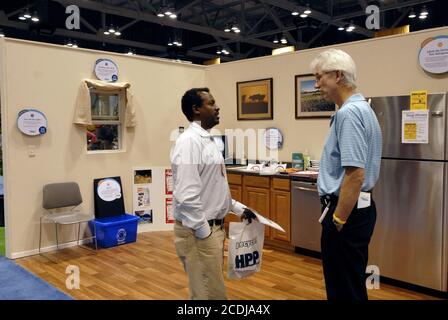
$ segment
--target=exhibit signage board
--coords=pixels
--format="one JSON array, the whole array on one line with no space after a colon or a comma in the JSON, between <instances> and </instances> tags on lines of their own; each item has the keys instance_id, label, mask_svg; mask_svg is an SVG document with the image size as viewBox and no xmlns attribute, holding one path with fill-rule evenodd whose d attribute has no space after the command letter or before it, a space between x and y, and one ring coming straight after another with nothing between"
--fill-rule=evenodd
<instances>
[{"instance_id":1,"label":"exhibit signage board","mask_svg":"<svg viewBox=\"0 0 448 320\"><path fill-rule=\"evenodd\" d=\"M439 36L430 38L423 41L419 54L419 63L422 68L429 73L440 74L448 72L448 36Z\"/></svg>"},{"instance_id":2,"label":"exhibit signage board","mask_svg":"<svg viewBox=\"0 0 448 320\"><path fill-rule=\"evenodd\" d=\"M109 59L98 59L95 64L94 72L95 72L96 77L100 80L107 82L116 82L118 79L118 67L116 63Z\"/></svg>"},{"instance_id":3,"label":"exhibit signage board","mask_svg":"<svg viewBox=\"0 0 448 320\"><path fill-rule=\"evenodd\" d=\"M33 109L26 109L19 112L18 117L17 124L20 131L24 134L30 136L44 135L47 131L47 119L43 113L37 110Z\"/></svg>"}]
</instances>

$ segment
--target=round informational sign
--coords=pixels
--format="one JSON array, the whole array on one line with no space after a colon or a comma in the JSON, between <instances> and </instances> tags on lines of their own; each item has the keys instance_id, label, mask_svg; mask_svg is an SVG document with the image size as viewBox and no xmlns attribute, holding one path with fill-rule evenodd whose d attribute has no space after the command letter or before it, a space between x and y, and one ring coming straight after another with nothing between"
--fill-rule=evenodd
<instances>
[{"instance_id":1,"label":"round informational sign","mask_svg":"<svg viewBox=\"0 0 448 320\"><path fill-rule=\"evenodd\" d=\"M273 150L277 149L282 148L283 144L283 136L281 132L278 128L267 128L264 134L264 137L266 148Z\"/></svg>"},{"instance_id":2,"label":"round informational sign","mask_svg":"<svg viewBox=\"0 0 448 320\"><path fill-rule=\"evenodd\" d=\"M121 198L121 189L120 185L116 180L112 179L105 179L98 182L97 191L98 196L103 200L109 202L113 201L117 199Z\"/></svg>"},{"instance_id":3,"label":"round informational sign","mask_svg":"<svg viewBox=\"0 0 448 320\"><path fill-rule=\"evenodd\" d=\"M108 82L116 82L118 79L118 67L116 63L109 59L100 59L96 61L95 65L95 69L94 69L96 77L100 80Z\"/></svg>"},{"instance_id":4,"label":"round informational sign","mask_svg":"<svg viewBox=\"0 0 448 320\"><path fill-rule=\"evenodd\" d=\"M44 135L47 131L47 119L43 113L37 110L33 109L26 109L19 112L18 117L17 124L20 131L25 134L31 136Z\"/></svg>"},{"instance_id":5,"label":"round informational sign","mask_svg":"<svg viewBox=\"0 0 448 320\"><path fill-rule=\"evenodd\" d=\"M425 71L436 74L440 74L448 72L448 36L438 36L431 38L427 39L422 43L421 48L419 54L419 64Z\"/></svg>"}]
</instances>

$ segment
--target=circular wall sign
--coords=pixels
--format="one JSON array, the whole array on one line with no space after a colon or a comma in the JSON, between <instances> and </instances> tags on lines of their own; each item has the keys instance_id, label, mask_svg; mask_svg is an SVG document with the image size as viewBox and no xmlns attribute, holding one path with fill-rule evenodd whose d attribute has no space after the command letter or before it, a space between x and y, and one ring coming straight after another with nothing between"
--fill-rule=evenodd
<instances>
[{"instance_id":1,"label":"circular wall sign","mask_svg":"<svg viewBox=\"0 0 448 320\"><path fill-rule=\"evenodd\" d=\"M116 63L109 59L100 59L96 61L95 65L95 69L94 69L96 77L100 80L108 82L114 82L118 80L118 67Z\"/></svg>"},{"instance_id":2,"label":"circular wall sign","mask_svg":"<svg viewBox=\"0 0 448 320\"><path fill-rule=\"evenodd\" d=\"M97 193L100 198L105 201L110 202L115 200L121 198L121 189L120 185L116 180L112 179L105 179L100 181L99 182L97 188Z\"/></svg>"},{"instance_id":3,"label":"circular wall sign","mask_svg":"<svg viewBox=\"0 0 448 320\"><path fill-rule=\"evenodd\" d=\"M427 39L422 43L421 48L419 54L419 64L425 71L436 74L440 74L448 72L448 36L438 36L431 38Z\"/></svg>"},{"instance_id":4,"label":"circular wall sign","mask_svg":"<svg viewBox=\"0 0 448 320\"><path fill-rule=\"evenodd\" d=\"M281 132L278 128L267 128L264 134L264 137L266 148L273 150L273 149L277 149L282 148L283 144L283 136Z\"/></svg>"},{"instance_id":5,"label":"circular wall sign","mask_svg":"<svg viewBox=\"0 0 448 320\"><path fill-rule=\"evenodd\" d=\"M18 117L17 124L20 131L25 134L31 136L44 135L47 131L47 120L44 114L38 110L32 109L26 109L19 112Z\"/></svg>"}]
</instances>

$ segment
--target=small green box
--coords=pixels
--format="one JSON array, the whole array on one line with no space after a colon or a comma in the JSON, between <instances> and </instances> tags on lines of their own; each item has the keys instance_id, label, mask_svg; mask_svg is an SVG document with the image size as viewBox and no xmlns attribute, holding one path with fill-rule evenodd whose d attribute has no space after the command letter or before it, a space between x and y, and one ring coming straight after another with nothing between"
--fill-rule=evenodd
<instances>
[{"instance_id":1,"label":"small green box","mask_svg":"<svg viewBox=\"0 0 448 320\"><path fill-rule=\"evenodd\" d=\"M292 153L292 168L294 168L300 170L304 170L304 161L303 154L301 153Z\"/></svg>"}]
</instances>

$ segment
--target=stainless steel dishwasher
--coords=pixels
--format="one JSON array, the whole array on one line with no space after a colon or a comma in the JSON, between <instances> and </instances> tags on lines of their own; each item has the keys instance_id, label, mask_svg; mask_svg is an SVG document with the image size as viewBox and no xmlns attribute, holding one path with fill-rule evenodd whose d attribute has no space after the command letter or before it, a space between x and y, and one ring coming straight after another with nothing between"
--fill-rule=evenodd
<instances>
[{"instance_id":1,"label":"stainless steel dishwasher","mask_svg":"<svg viewBox=\"0 0 448 320\"><path fill-rule=\"evenodd\" d=\"M297 181L292 181L292 204L291 221L292 243L295 247L306 249L318 252L320 252L321 225L318 220L320 216L321 205L317 189L317 183Z\"/></svg>"}]
</instances>

